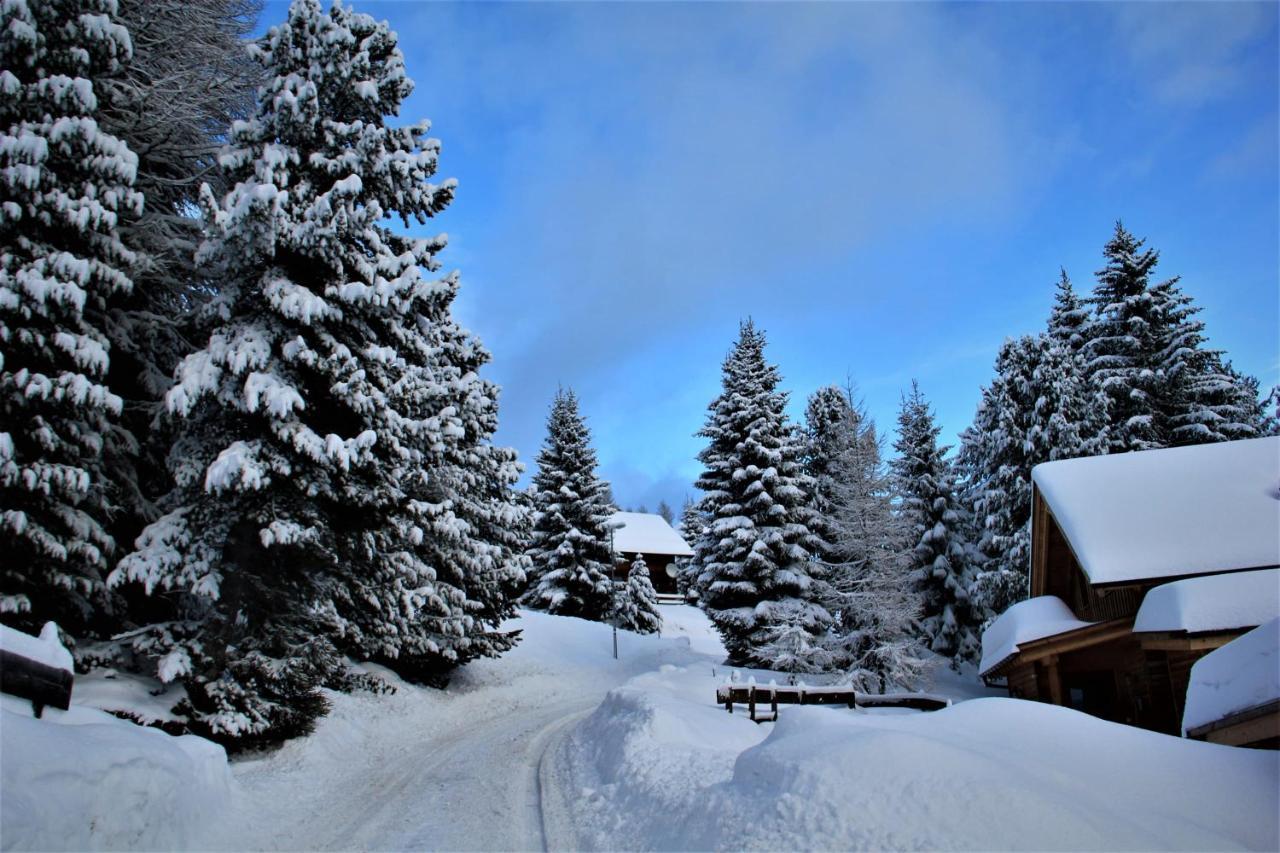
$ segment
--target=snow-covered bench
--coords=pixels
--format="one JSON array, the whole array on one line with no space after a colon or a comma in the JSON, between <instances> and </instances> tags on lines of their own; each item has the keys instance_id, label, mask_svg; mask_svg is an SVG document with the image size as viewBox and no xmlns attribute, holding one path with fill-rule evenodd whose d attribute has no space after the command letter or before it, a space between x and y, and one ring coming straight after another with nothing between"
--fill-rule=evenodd
<instances>
[{"instance_id":1,"label":"snow-covered bench","mask_svg":"<svg viewBox=\"0 0 1280 853\"><path fill-rule=\"evenodd\" d=\"M44 707L50 706L64 710L69 709L73 682L73 663L71 655L60 642L56 625L50 621L44 626L38 638L0 624L0 691L32 702L35 717L41 717Z\"/></svg>"},{"instance_id":2,"label":"snow-covered bench","mask_svg":"<svg viewBox=\"0 0 1280 853\"><path fill-rule=\"evenodd\" d=\"M732 714L735 703L748 705L750 718L756 722L771 722L777 719L779 704L822 705L844 705L849 708L895 707L927 711L938 710L952 704L947 698L925 693L872 694L862 693L848 687L816 686L769 686L725 684L717 688L716 699L718 704L723 704L728 712ZM768 712L757 710L757 706L767 703L770 708Z\"/></svg>"}]
</instances>

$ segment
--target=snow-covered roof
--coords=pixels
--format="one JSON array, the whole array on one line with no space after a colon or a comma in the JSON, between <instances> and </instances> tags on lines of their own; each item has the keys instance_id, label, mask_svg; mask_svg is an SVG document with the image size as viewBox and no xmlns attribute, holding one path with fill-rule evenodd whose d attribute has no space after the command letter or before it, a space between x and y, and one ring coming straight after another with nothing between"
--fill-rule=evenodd
<instances>
[{"instance_id":1,"label":"snow-covered roof","mask_svg":"<svg viewBox=\"0 0 1280 853\"><path fill-rule=\"evenodd\" d=\"M1203 632L1255 627L1280 616L1280 568L1205 576L1180 580L1153 588L1147 594L1138 612L1134 627L1134 632Z\"/></svg>"},{"instance_id":2,"label":"snow-covered roof","mask_svg":"<svg viewBox=\"0 0 1280 853\"><path fill-rule=\"evenodd\" d=\"M676 530L660 515L647 513L617 512L611 516L610 522L622 524L613 534L614 551L618 553L638 553L648 555L692 556L693 551Z\"/></svg>"},{"instance_id":3,"label":"snow-covered roof","mask_svg":"<svg viewBox=\"0 0 1280 853\"><path fill-rule=\"evenodd\" d=\"M1091 583L1106 584L1280 565L1280 437L1265 438L1048 462L1033 468L1034 485L1047 502Z\"/></svg>"},{"instance_id":4,"label":"snow-covered roof","mask_svg":"<svg viewBox=\"0 0 1280 853\"><path fill-rule=\"evenodd\" d=\"M1057 596L1041 596L1017 603L1004 612L982 633L982 657L979 667L979 673L984 675L997 667L1019 651L1019 645L1097 624L1079 620L1065 603Z\"/></svg>"},{"instance_id":5,"label":"snow-covered roof","mask_svg":"<svg viewBox=\"0 0 1280 853\"><path fill-rule=\"evenodd\" d=\"M1280 700L1280 619L1273 619L1217 649L1195 662L1191 670L1182 725L1183 733L1234 714Z\"/></svg>"}]
</instances>

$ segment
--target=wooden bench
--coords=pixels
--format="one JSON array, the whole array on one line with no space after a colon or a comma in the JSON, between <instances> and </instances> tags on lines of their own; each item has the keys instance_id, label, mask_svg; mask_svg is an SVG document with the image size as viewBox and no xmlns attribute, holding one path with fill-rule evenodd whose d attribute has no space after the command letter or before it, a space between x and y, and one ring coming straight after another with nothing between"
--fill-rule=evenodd
<instances>
[{"instance_id":1,"label":"wooden bench","mask_svg":"<svg viewBox=\"0 0 1280 853\"><path fill-rule=\"evenodd\" d=\"M865 694L848 687L808 686L743 685L727 684L717 688L716 696L717 704L723 704L728 712L732 714L735 703L748 705L750 719L758 723L777 721L779 704L822 705L844 705L848 708L897 707L928 711L944 708L952 704L948 698L923 693ZM768 712L758 708L768 703Z\"/></svg>"}]
</instances>

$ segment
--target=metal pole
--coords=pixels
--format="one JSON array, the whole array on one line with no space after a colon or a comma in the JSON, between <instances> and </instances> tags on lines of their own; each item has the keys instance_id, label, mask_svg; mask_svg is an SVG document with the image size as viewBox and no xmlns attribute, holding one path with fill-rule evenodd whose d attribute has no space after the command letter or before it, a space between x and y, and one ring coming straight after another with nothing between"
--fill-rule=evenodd
<instances>
[{"instance_id":1,"label":"metal pole","mask_svg":"<svg viewBox=\"0 0 1280 853\"><path fill-rule=\"evenodd\" d=\"M611 572L611 600L613 613L612 624L613 658L618 660L618 644L617 635L618 609L616 571L617 560L614 551L614 530L610 527L610 550Z\"/></svg>"}]
</instances>

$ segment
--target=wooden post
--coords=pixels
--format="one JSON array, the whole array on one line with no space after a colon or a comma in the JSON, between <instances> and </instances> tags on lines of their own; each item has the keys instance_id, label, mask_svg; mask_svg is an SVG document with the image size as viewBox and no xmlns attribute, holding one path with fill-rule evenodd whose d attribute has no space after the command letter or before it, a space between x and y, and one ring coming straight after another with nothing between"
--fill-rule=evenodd
<instances>
[{"instance_id":1,"label":"wooden post","mask_svg":"<svg viewBox=\"0 0 1280 853\"><path fill-rule=\"evenodd\" d=\"M749 702L749 714L752 721L755 721L756 715L756 699L755 697L756 689L755 685L751 685L748 692Z\"/></svg>"},{"instance_id":2,"label":"wooden post","mask_svg":"<svg viewBox=\"0 0 1280 853\"><path fill-rule=\"evenodd\" d=\"M1059 660L1058 655L1051 655L1045 659L1044 664L1046 668L1046 672L1050 697L1050 701L1056 705L1063 705L1063 691L1060 671L1058 666Z\"/></svg>"}]
</instances>

